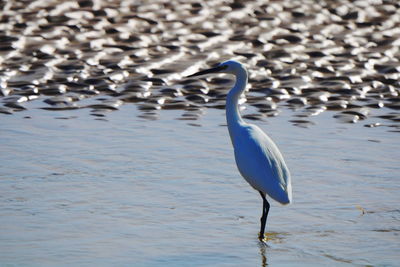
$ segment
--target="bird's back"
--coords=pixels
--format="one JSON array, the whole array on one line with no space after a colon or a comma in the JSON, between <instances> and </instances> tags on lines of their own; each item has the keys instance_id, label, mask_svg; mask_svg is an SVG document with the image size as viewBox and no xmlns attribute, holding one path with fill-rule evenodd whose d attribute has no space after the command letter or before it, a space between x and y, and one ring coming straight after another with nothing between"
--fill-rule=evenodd
<instances>
[{"instance_id":1,"label":"bird's back","mask_svg":"<svg viewBox=\"0 0 400 267\"><path fill-rule=\"evenodd\" d=\"M241 126L239 130L232 141L234 145L236 163L240 172L247 182L254 188L267 194L275 200L283 204L287 204L291 202L292 196L291 180L289 171L279 150L273 141L258 127L254 125L245 124Z\"/></svg>"}]
</instances>

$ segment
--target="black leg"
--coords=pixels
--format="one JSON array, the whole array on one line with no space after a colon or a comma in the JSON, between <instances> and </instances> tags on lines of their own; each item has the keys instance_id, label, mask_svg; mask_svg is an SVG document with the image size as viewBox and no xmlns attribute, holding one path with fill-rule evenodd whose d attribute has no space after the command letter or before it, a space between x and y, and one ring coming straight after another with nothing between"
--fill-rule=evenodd
<instances>
[{"instance_id":1,"label":"black leg","mask_svg":"<svg viewBox=\"0 0 400 267\"><path fill-rule=\"evenodd\" d=\"M267 218L269 211L270 205L266 198L264 193L260 191L259 192L263 200L263 212L262 216L260 220L261 222L261 226L259 235L259 239L262 240L264 239L264 235L266 223Z\"/></svg>"}]
</instances>

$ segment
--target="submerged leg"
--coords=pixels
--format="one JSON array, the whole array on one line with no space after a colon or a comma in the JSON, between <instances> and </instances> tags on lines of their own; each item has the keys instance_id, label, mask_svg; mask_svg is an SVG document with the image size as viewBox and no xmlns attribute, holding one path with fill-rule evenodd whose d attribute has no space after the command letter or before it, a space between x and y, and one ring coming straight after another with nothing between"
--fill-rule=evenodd
<instances>
[{"instance_id":1,"label":"submerged leg","mask_svg":"<svg viewBox=\"0 0 400 267\"><path fill-rule=\"evenodd\" d=\"M264 193L260 191L259 192L263 200L263 212L262 216L260 220L261 222L261 226L259 235L259 239L262 240L264 239L264 235L266 223L267 218L269 211L270 205L266 198Z\"/></svg>"}]
</instances>

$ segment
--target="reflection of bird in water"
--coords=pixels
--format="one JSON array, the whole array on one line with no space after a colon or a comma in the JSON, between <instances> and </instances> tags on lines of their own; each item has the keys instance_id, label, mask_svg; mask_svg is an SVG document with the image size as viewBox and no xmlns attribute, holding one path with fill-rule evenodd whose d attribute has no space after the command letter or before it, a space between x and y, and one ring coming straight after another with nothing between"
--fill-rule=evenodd
<instances>
[{"instance_id":1,"label":"reflection of bird in water","mask_svg":"<svg viewBox=\"0 0 400 267\"><path fill-rule=\"evenodd\" d=\"M263 241L264 237L265 227L270 205L266 198L266 195L283 204L289 204L292 199L292 193L290 173L278 148L272 140L256 125L248 124L242 120L238 107L238 101L240 96L246 88L248 77L247 71L243 65L235 61L226 61L213 68L207 70L201 71L189 76L190 77L212 73L228 73L236 76L236 82L233 88L229 91L226 101L226 116L229 132L234 149L236 163L240 173L249 184L260 193L263 200L263 213L261 219L261 225L259 239Z\"/></svg>"},{"instance_id":2,"label":"reflection of bird in water","mask_svg":"<svg viewBox=\"0 0 400 267\"><path fill-rule=\"evenodd\" d=\"M260 248L261 262L261 267L265 267L269 264L267 262L266 251L266 246L264 244L260 244Z\"/></svg>"}]
</instances>

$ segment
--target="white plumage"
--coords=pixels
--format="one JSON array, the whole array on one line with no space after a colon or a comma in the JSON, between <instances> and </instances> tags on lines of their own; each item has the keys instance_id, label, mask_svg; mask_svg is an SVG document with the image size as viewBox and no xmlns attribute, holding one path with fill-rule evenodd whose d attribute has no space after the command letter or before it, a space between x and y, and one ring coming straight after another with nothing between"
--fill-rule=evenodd
<instances>
[{"instance_id":1,"label":"white plumage","mask_svg":"<svg viewBox=\"0 0 400 267\"><path fill-rule=\"evenodd\" d=\"M290 173L285 163L283 156L276 145L258 126L246 123L241 117L238 107L238 101L240 96L246 88L248 77L247 71L243 65L236 61L231 60L222 63L214 68L199 72L189 76L190 77L212 73L229 73L235 75L236 79L234 87L229 91L226 101L226 117L230 136L234 150L236 164L241 174L244 178L252 187L258 191L263 199L263 214L261 218L261 226L259 238L264 239L265 226L270 206L265 197L267 195L282 204L289 204L292 200L292 190Z\"/></svg>"}]
</instances>

